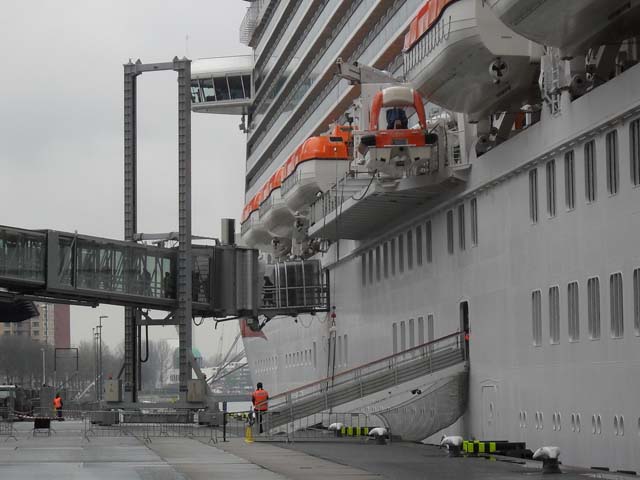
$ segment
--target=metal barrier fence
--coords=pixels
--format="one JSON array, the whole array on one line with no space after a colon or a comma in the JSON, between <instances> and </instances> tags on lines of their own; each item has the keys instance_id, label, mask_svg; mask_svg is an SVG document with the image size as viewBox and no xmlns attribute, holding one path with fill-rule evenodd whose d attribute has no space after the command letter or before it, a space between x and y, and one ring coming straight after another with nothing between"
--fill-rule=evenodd
<instances>
[{"instance_id":1,"label":"metal barrier fence","mask_svg":"<svg viewBox=\"0 0 640 480\"><path fill-rule=\"evenodd\" d=\"M0 437L6 437L5 442L11 439L18 440L16 433L14 429L14 422L11 420L0 420Z\"/></svg>"}]
</instances>

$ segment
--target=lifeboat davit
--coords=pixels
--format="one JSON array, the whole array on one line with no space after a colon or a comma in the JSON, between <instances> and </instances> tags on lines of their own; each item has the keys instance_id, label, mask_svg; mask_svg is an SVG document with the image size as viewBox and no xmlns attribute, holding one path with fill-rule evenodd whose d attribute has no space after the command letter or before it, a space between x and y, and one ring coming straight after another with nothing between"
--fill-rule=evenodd
<instances>
[{"instance_id":1,"label":"lifeboat davit","mask_svg":"<svg viewBox=\"0 0 640 480\"><path fill-rule=\"evenodd\" d=\"M289 238L292 232L294 217L281 195L282 180L286 169L282 166L274 173L267 183L265 187L263 199L260 205L259 212L261 221L272 236L279 237Z\"/></svg>"},{"instance_id":2,"label":"lifeboat davit","mask_svg":"<svg viewBox=\"0 0 640 480\"><path fill-rule=\"evenodd\" d=\"M372 99L370 117L369 131L363 132L358 149L359 153L364 156L365 166L371 171L378 171L396 179L413 174L431 158L433 146L437 143L437 136L427 134L426 116L423 103L418 92L411 88L400 86L392 86L377 92ZM415 109L419 122L418 128L412 129L408 128L408 116L406 110L409 106ZM380 117L384 110L386 120L386 129L379 129Z\"/></svg>"},{"instance_id":3,"label":"lifeboat davit","mask_svg":"<svg viewBox=\"0 0 640 480\"><path fill-rule=\"evenodd\" d=\"M428 100L449 110L469 114L472 122L494 112L517 108L526 103L531 103L537 93L538 65L532 62L541 52L541 48L508 28L498 19L486 0L429 0L420 10L412 22L404 41L404 64L405 78Z\"/></svg>"},{"instance_id":4,"label":"lifeboat davit","mask_svg":"<svg viewBox=\"0 0 640 480\"><path fill-rule=\"evenodd\" d=\"M568 56L586 52L589 47L622 40L638 34L640 30L640 0L569 0L551 1L511 0L490 0L489 4L500 20L515 32L538 43L559 48Z\"/></svg>"},{"instance_id":5,"label":"lifeboat davit","mask_svg":"<svg viewBox=\"0 0 640 480\"><path fill-rule=\"evenodd\" d=\"M349 157L348 144L351 139L352 127L337 125L328 136L318 136L309 138L300 145L288 159L284 166L284 178L282 184L282 196L291 212L303 214L316 199L318 193L326 191L340 178L346 173L349 167Z\"/></svg>"},{"instance_id":6,"label":"lifeboat davit","mask_svg":"<svg viewBox=\"0 0 640 480\"><path fill-rule=\"evenodd\" d=\"M272 237L261 220L259 214L259 194L251 199L244 207L241 219L241 236L244 243L251 248L256 248L265 251L271 251L272 245Z\"/></svg>"}]
</instances>

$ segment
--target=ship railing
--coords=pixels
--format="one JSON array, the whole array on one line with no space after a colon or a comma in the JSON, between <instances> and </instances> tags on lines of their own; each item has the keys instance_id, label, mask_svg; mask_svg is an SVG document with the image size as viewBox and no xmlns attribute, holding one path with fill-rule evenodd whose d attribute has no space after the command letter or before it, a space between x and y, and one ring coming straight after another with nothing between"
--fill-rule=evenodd
<instances>
[{"instance_id":1,"label":"ship railing","mask_svg":"<svg viewBox=\"0 0 640 480\"><path fill-rule=\"evenodd\" d=\"M275 412L273 422L286 423L346 403L399 384L464 362L467 357L466 344L463 333L457 332L446 336L380 359L361 365L314 382L276 395L269 400L269 410Z\"/></svg>"},{"instance_id":2,"label":"ship railing","mask_svg":"<svg viewBox=\"0 0 640 480\"><path fill-rule=\"evenodd\" d=\"M311 206L310 213L310 224L312 225L334 212L339 211L339 207L346 201L366 188L373 180L372 174L368 172L358 171L350 171L328 190L321 195Z\"/></svg>"},{"instance_id":3,"label":"ship railing","mask_svg":"<svg viewBox=\"0 0 640 480\"><path fill-rule=\"evenodd\" d=\"M304 180L312 180L316 178L316 173L311 171L307 172L303 172L302 169L296 169L296 170L285 179L284 179L282 183L281 188L282 195L285 195L291 190L299 183Z\"/></svg>"}]
</instances>

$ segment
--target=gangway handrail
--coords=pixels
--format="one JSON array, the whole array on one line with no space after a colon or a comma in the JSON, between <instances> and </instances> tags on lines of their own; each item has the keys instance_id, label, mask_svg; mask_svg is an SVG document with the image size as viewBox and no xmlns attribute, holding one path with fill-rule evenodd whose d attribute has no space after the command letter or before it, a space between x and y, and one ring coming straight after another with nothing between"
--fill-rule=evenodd
<instances>
[{"instance_id":1,"label":"gangway handrail","mask_svg":"<svg viewBox=\"0 0 640 480\"><path fill-rule=\"evenodd\" d=\"M281 398L286 398L294 393L322 384L329 382L334 382L339 377L343 377L376 364L395 359L421 349L427 348L445 340L458 336L461 337L464 332L458 331L447 335L405 350L369 362L338 373L334 375L325 377L321 379L286 391L270 397L269 402Z\"/></svg>"}]
</instances>

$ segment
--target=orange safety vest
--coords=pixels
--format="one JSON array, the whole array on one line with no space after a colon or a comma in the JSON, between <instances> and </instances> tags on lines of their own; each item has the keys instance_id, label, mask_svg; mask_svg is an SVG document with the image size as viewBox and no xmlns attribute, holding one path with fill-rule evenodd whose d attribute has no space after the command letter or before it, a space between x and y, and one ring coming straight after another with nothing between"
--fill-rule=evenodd
<instances>
[{"instance_id":1,"label":"orange safety vest","mask_svg":"<svg viewBox=\"0 0 640 480\"><path fill-rule=\"evenodd\" d=\"M54 407L56 409L61 409L62 407L62 400L60 397L56 397L53 401Z\"/></svg>"},{"instance_id":2,"label":"orange safety vest","mask_svg":"<svg viewBox=\"0 0 640 480\"><path fill-rule=\"evenodd\" d=\"M268 407L268 400L269 396L267 391L262 389L254 391L252 395L252 402L254 406L255 410L262 411L267 411Z\"/></svg>"}]
</instances>

